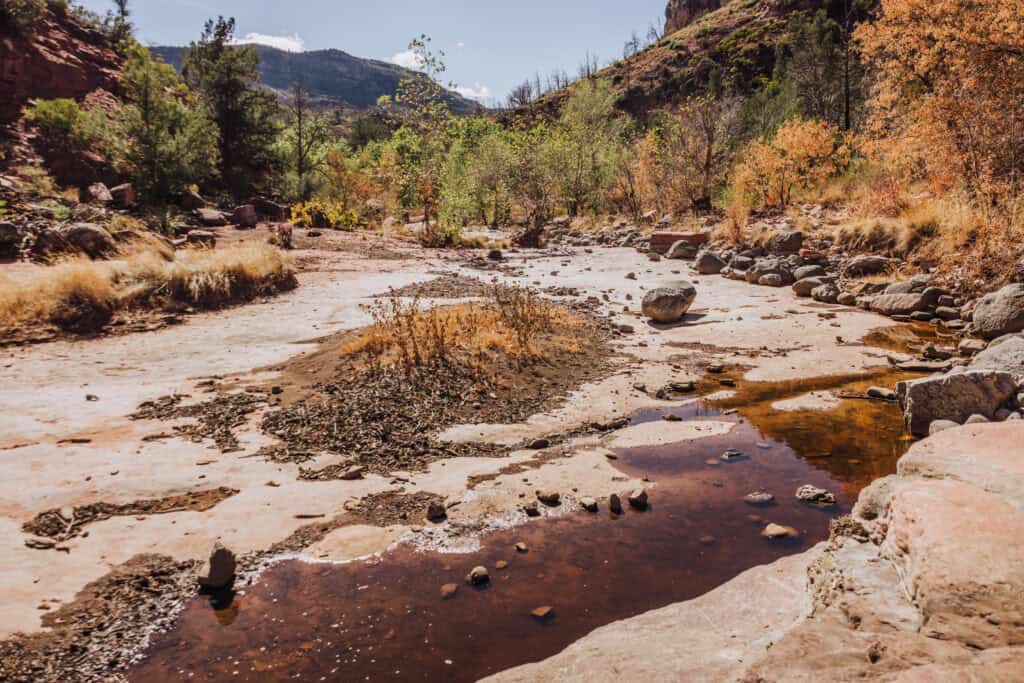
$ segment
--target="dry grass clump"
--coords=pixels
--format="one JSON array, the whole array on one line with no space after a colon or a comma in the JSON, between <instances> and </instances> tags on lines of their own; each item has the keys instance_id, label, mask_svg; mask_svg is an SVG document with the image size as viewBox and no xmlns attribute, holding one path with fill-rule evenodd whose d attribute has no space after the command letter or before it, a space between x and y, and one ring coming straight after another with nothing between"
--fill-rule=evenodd
<instances>
[{"instance_id":1,"label":"dry grass clump","mask_svg":"<svg viewBox=\"0 0 1024 683\"><path fill-rule=\"evenodd\" d=\"M573 352L580 348L580 334L588 322L564 307L542 299L523 287L491 286L482 301L423 309L419 297L409 300L393 295L368 308L375 322L358 336L342 346L342 354L365 354L369 365L374 367L400 365L410 370L429 366L435 363L454 362L480 367L500 356L523 362L541 359L556 351Z\"/></svg>"},{"instance_id":2,"label":"dry grass clump","mask_svg":"<svg viewBox=\"0 0 1024 683\"><path fill-rule=\"evenodd\" d=\"M296 285L294 274L285 256L275 248L263 244L245 245L215 250L184 250L177 253L158 238L141 238L116 260L95 262L84 258L68 259L49 266L36 266L18 278L0 276L0 329L50 322L65 330L79 333L94 332L103 327L117 310L179 305L213 309L290 289Z\"/></svg>"}]
</instances>

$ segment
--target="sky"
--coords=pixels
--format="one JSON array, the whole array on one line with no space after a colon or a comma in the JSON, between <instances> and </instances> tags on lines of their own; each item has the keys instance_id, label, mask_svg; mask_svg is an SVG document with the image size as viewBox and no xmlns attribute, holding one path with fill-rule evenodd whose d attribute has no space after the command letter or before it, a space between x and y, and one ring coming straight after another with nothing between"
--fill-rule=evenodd
<instances>
[{"instance_id":1,"label":"sky","mask_svg":"<svg viewBox=\"0 0 1024 683\"><path fill-rule=\"evenodd\" d=\"M537 72L543 77L559 67L573 75L587 53L596 54L603 64L621 56L623 46L634 30L643 38L652 22L661 30L666 0L363 0L129 0L138 40L146 45L185 45L198 38L205 20L219 15L236 17L237 37L292 50L340 49L351 54L414 66L406 49L410 40L422 34L430 35L434 51L444 51L448 69L443 80L453 82L464 95L490 103L504 99L513 86ZM112 5L111 0L77 0L78 4L103 15Z\"/></svg>"}]
</instances>

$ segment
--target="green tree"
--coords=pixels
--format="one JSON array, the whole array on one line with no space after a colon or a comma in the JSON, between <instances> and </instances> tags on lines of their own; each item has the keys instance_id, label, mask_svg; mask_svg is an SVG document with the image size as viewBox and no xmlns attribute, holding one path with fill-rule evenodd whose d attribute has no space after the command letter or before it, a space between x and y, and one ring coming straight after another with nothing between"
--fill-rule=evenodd
<instances>
[{"instance_id":1,"label":"green tree","mask_svg":"<svg viewBox=\"0 0 1024 683\"><path fill-rule=\"evenodd\" d=\"M561 198L569 214L574 216L584 209L599 209L606 191L614 185L624 148L625 118L617 115L615 109L616 95L606 80L590 80L580 83L566 103L547 143L548 149L545 155L555 166L556 179Z\"/></svg>"},{"instance_id":2,"label":"green tree","mask_svg":"<svg viewBox=\"0 0 1024 683\"><path fill-rule=\"evenodd\" d=\"M315 184L314 175L318 173L323 165L329 133L328 127L324 117L312 108L308 91L299 83L294 83L286 106L290 125L284 132L285 155L291 172L295 175L295 194L304 201L309 199L313 192Z\"/></svg>"},{"instance_id":3,"label":"green tree","mask_svg":"<svg viewBox=\"0 0 1024 683\"><path fill-rule=\"evenodd\" d=\"M188 185L202 183L214 173L217 159L217 130L201 107L190 107L190 94L172 67L152 58L146 48L134 44L129 50L123 74L126 103L119 112L120 131L123 135L125 146L120 164L133 176L134 185L143 201L154 206L163 206L172 195L185 189Z\"/></svg>"},{"instance_id":4,"label":"green tree","mask_svg":"<svg viewBox=\"0 0 1024 683\"><path fill-rule=\"evenodd\" d=\"M198 94L216 125L219 133L220 174L222 181L230 191L239 196L245 194L277 168L278 157L274 154L274 146L280 131L278 123L280 110L274 95L257 87L259 56L251 46L234 45L235 20L220 18L206 22L200 41L192 43L183 58L182 73L187 84Z\"/></svg>"}]
</instances>

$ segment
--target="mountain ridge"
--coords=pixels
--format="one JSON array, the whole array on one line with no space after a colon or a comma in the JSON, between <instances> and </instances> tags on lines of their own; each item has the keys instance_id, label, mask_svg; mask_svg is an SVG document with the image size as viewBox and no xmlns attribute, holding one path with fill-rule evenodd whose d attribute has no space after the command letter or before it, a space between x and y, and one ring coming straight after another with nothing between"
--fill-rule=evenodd
<instances>
[{"instance_id":1,"label":"mountain ridge","mask_svg":"<svg viewBox=\"0 0 1024 683\"><path fill-rule=\"evenodd\" d=\"M381 60L357 57L337 48L296 52L291 52L264 45L252 44L260 58L259 71L261 84L280 95L284 95L295 82L302 83L320 107L345 107L364 110L374 107L380 95L394 95L400 81L414 73L409 69ZM183 55L188 48L177 46L149 46L150 51L180 71ZM449 90L445 99L454 113L467 114L483 109L481 105Z\"/></svg>"}]
</instances>

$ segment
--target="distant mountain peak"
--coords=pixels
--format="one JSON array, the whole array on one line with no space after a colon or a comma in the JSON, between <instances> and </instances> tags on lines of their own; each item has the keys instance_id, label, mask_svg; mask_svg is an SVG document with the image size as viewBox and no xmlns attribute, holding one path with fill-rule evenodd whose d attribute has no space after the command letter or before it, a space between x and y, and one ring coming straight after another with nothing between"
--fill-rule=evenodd
<instances>
[{"instance_id":1,"label":"distant mountain peak","mask_svg":"<svg viewBox=\"0 0 1024 683\"><path fill-rule=\"evenodd\" d=\"M259 74L261 83L275 92L285 94L295 82L300 82L321 106L366 109L373 107L381 95L394 95L400 81L414 73L403 67L380 60L360 58L336 48L298 52L291 52L260 44L251 44L260 56ZM170 46L150 47L151 52L180 71L182 58L187 48ZM481 105L454 92L448 91L448 104L454 113L467 114L481 109Z\"/></svg>"}]
</instances>

